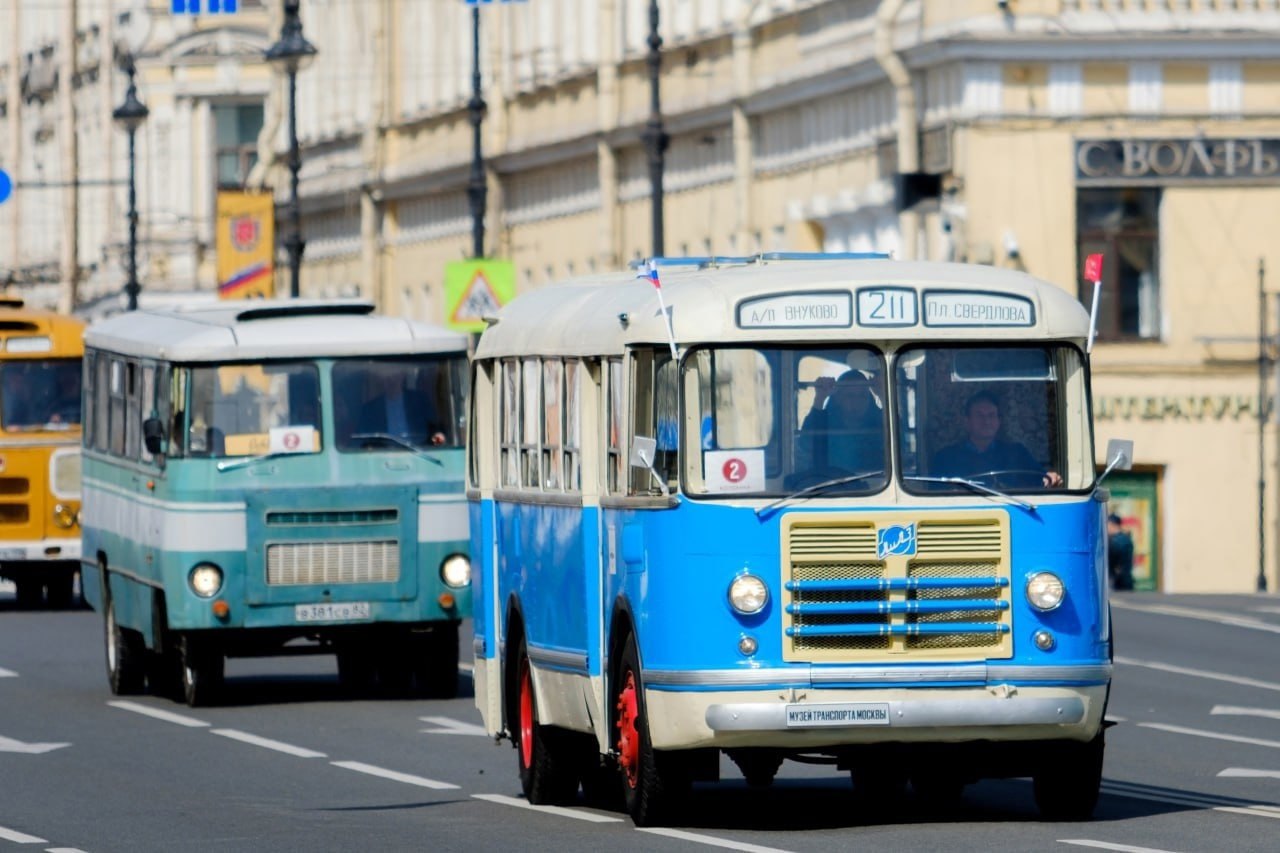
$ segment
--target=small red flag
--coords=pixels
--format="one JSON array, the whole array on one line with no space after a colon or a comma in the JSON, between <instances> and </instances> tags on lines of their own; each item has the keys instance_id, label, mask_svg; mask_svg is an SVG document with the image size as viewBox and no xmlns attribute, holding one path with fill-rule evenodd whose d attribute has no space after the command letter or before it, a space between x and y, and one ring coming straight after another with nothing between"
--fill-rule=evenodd
<instances>
[{"instance_id":1,"label":"small red flag","mask_svg":"<svg viewBox=\"0 0 1280 853\"><path fill-rule=\"evenodd\" d=\"M1085 260L1084 271L1084 276L1085 280L1095 282L1100 280L1102 276L1103 256L1102 253L1088 255Z\"/></svg>"}]
</instances>

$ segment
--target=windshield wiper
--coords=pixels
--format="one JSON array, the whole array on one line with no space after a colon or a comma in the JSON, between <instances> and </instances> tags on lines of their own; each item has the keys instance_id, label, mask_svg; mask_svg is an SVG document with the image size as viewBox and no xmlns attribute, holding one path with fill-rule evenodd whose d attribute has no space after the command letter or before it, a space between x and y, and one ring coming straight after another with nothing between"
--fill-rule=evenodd
<instances>
[{"instance_id":1,"label":"windshield wiper","mask_svg":"<svg viewBox=\"0 0 1280 853\"><path fill-rule=\"evenodd\" d=\"M216 470L223 471L244 467L259 462L283 456L306 455L297 453L276 451L249 457L221 461L216 464Z\"/></svg>"},{"instance_id":2,"label":"windshield wiper","mask_svg":"<svg viewBox=\"0 0 1280 853\"><path fill-rule=\"evenodd\" d=\"M1002 498L1031 512L1036 512L1036 505L1030 503L1001 490L997 489L967 478L947 476L904 476L902 480L907 481L956 485L961 485L979 493Z\"/></svg>"},{"instance_id":3,"label":"windshield wiper","mask_svg":"<svg viewBox=\"0 0 1280 853\"><path fill-rule=\"evenodd\" d=\"M835 486L856 482L884 475L884 470L875 471L842 476L819 482L803 488L797 491L779 498L759 508L755 512L758 518L775 508L781 506L787 502L809 496Z\"/></svg>"},{"instance_id":4,"label":"windshield wiper","mask_svg":"<svg viewBox=\"0 0 1280 853\"><path fill-rule=\"evenodd\" d=\"M389 433L375 432L371 433L360 433L352 434L349 438L361 440L383 440L397 445L413 453L421 458L443 467L443 463L437 458L429 454L425 450L402 438Z\"/></svg>"}]
</instances>

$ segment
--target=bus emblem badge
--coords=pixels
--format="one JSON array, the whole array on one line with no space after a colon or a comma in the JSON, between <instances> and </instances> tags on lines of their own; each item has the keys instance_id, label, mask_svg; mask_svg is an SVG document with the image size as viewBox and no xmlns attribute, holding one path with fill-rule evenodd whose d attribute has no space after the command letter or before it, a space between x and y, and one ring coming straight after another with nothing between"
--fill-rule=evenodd
<instances>
[{"instance_id":1,"label":"bus emblem badge","mask_svg":"<svg viewBox=\"0 0 1280 853\"><path fill-rule=\"evenodd\" d=\"M889 556L913 556L916 552L916 523L901 525L891 525L878 530L877 541L877 559L883 559Z\"/></svg>"}]
</instances>

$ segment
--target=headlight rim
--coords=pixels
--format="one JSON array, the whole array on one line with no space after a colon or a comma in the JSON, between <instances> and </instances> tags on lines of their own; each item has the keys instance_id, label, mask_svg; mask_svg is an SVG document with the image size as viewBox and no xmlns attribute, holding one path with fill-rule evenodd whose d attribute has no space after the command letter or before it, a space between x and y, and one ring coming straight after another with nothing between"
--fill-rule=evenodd
<instances>
[{"instance_id":1,"label":"headlight rim","mask_svg":"<svg viewBox=\"0 0 1280 853\"><path fill-rule=\"evenodd\" d=\"M748 571L742 571L736 575L730 583L726 591L727 599L732 610L742 616L753 616L758 615L764 611L768 605L771 597L768 585L760 576ZM760 596L760 602L757 607L751 608L740 606L739 601L735 597L735 591L740 585L753 582L759 584Z\"/></svg>"},{"instance_id":2,"label":"headlight rim","mask_svg":"<svg viewBox=\"0 0 1280 853\"><path fill-rule=\"evenodd\" d=\"M1058 610L1065 601L1067 593L1065 584L1057 573L1049 570L1040 570L1031 573L1027 576L1024 591L1024 595L1029 605L1038 612L1049 613ZM1033 592L1033 587L1039 580L1057 587L1057 600L1050 603L1042 603Z\"/></svg>"},{"instance_id":3,"label":"headlight rim","mask_svg":"<svg viewBox=\"0 0 1280 853\"><path fill-rule=\"evenodd\" d=\"M225 574L219 565L207 561L203 561L193 566L188 574L188 585L192 592L198 597L205 600L212 599L221 592L225 581ZM198 576L203 577L205 572L212 572L216 578L216 583L210 591L205 592L197 581Z\"/></svg>"},{"instance_id":4,"label":"headlight rim","mask_svg":"<svg viewBox=\"0 0 1280 853\"><path fill-rule=\"evenodd\" d=\"M442 582L450 589L464 589L470 586L472 581L472 565L469 555L459 552L455 552L446 556L441 562L439 568L439 575ZM450 580L450 565L457 565L459 560L464 564L464 574L461 580L456 582Z\"/></svg>"}]
</instances>

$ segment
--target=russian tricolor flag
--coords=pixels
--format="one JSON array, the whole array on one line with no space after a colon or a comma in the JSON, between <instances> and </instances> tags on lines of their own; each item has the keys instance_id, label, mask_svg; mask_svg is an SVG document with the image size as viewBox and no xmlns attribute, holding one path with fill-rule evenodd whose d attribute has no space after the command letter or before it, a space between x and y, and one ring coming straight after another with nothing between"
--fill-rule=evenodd
<instances>
[{"instance_id":1,"label":"russian tricolor flag","mask_svg":"<svg viewBox=\"0 0 1280 853\"><path fill-rule=\"evenodd\" d=\"M637 274L637 278L641 278L649 281L656 289L661 290L661 285L657 265L653 260L649 260L642 271Z\"/></svg>"}]
</instances>

